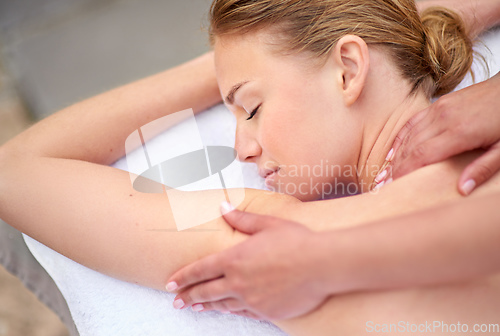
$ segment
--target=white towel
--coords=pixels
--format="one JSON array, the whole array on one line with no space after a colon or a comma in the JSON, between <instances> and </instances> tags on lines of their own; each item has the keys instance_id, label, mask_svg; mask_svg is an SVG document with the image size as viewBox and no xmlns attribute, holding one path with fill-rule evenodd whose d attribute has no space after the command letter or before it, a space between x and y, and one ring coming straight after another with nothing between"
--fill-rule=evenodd
<instances>
[{"instance_id":1,"label":"white towel","mask_svg":"<svg viewBox=\"0 0 500 336\"><path fill-rule=\"evenodd\" d=\"M63 256L30 238L25 236L26 243L35 257L53 278L66 299L76 325L81 336L139 335L184 336L204 335L208 336L241 335L286 335L272 324L231 315L225 315L214 312L196 313L188 310L179 311L172 308L173 295L124 282L111 278L89 269ZM223 145L232 146L234 142L235 121L227 110L221 105L200 114L196 118L204 145ZM489 61L490 70L492 75L500 71L500 28L490 32L483 37L484 44L490 49L491 53L481 48L483 54ZM242 164L245 187L264 188L263 180L258 176L255 165ZM154 139L158 145L174 136L173 132L167 132ZM484 79L484 74L478 64L474 65L479 79ZM115 167L126 170L126 163L123 159L115 163ZM459 88L470 85L471 81L468 76Z\"/></svg>"}]
</instances>

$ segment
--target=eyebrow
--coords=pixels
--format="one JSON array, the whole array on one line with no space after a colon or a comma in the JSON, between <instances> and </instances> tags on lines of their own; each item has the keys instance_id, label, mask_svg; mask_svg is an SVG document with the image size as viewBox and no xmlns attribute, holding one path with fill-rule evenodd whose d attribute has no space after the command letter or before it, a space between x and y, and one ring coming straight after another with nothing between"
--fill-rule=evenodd
<instances>
[{"instance_id":1,"label":"eyebrow","mask_svg":"<svg viewBox=\"0 0 500 336\"><path fill-rule=\"evenodd\" d=\"M226 104L228 104L233 105L234 101L234 96L239 89L244 85L248 83L250 81L244 81L234 85L229 92L225 99Z\"/></svg>"}]
</instances>

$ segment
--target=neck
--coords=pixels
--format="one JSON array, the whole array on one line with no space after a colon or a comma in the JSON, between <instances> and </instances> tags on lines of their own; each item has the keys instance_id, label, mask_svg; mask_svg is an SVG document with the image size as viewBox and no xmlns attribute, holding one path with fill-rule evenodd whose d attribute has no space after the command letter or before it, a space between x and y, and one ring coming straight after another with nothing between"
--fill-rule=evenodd
<instances>
[{"instance_id":1,"label":"neck","mask_svg":"<svg viewBox=\"0 0 500 336\"><path fill-rule=\"evenodd\" d=\"M362 146L358 160L358 170L360 174L358 180L359 188L364 192L371 190L376 185L375 178L385 170L387 166L386 159L399 132L403 128L407 121L417 113L430 105L429 101L425 98L414 96L416 97L410 97L392 110L385 111L392 111L386 118L384 123L379 124L377 128L374 127L364 133Z\"/></svg>"},{"instance_id":2,"label":"neck","mask_svg":"<svg viewBox=\"0 0 500 336\"><path fill-rule=\"evenodd\" d=\"M423 93L410 94L411 89L410 85L403 85L400 77L394 74L398 72L388 63L378 59L371 62L377 64L385 63L385 65L373 70L366 87L371 89L366 89L357 106L365 113L363 117L364 121L360 153L357 159L358 183L360 191L366 192L372 189L376 185L375 179L387 166L386 158L391 149L397 135L409 119L419 112L428 107L430 103Z\"/></svg>"}]
</instances>

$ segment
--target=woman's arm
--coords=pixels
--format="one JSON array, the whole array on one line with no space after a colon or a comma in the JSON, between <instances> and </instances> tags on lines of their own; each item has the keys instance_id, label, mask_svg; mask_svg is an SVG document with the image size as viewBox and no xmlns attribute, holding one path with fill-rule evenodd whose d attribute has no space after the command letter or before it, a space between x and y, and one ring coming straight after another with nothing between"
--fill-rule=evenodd
<instances>
[{"instance_id":1,"label":"woman's arm","mask_svg":"<svg viewBox=\"0 0 500 336\"><path fill-rule=\"evenodd\" d=\"M335 200L294 204L287 212L287 217L299 221L316 230L329 230L317 233L287 220L237 211L228 212L224 217L233 228L252 236L243 243L217 254L205 258L176 272L169 280L169 288L183 291L176 297L186 305L203 304L203 310L246 310L261 318L280 320L304 314L313 309L331 295L337 296L348 292L395 289L465 281L500 271L499 227L497 205L500 198L500 174L467 199L462 199L453 185L453 180L465 164L480 153L470 153L443 163L424 168L380 189L378 195L368 194ZM259 202L258 198L247 208L248 212ZM414 213L392 217L413 210Z\"/></svg>"},{"instance_id":2,"label":"woman's arm","mask_svg":"<svg viewBox=\"0 0 500 336\"><path fill-rule=\"evenodd\" d=\"M221 231L204 231L176 232L168 199L165 195L137 193L131 186L128 173L104 165L123 155L125 139L135 129L166 114L192 106L197 111L219 100L209 54L196 60L164 73L110 92L71 107L35 125L0 149L0 217L17 228L82 264L119 278L157 288L163 288L169 276L177 269L208 254L213 253L244 239L234 233L220 217L201 229L214 226ZM436 189L418 189L418 178L413 193L403 194L406 184L395 182L377 196L364 195L338 200L303 203L286 196L246 189L244 202L238 208L258 213L273 215L301 222L316 230L324 230L357 224L406 212L449 197L439 183L447 183L445 178L437 177ZM190 193L191 197L212 198L209 191Z\"/></svg>"},{"instance_id":3,"label":"woman's arm","mask_svg":"<svg viewBox=\"0 0 500 336\"><path fill-rule=\"evenodd\" d=\"M417 2L417 5L420 11L433 6L441 6L452 9L461 15L469 29L469 34L473 39L483 32L495 26L500 24L500 1L496 0L422 0Z\"/></svg>"},{"instance_id":4,"label":"woman's arm","mask_svg":"<svg viewBox=\"0 0 500 336\"><path fill-rule=\"evenodd\" d=\"M176 232L167 195L139 193L132 188L128 173L106 166L125 154L125 139L136 129L162 116L188 108L198 112L220 101L213 66L213 55L209 53L193 61L130 85L125 86L74 105L38 123L0 148L0 217L8 223L78 262L119 278L157 288L163 288L164 277L190 260L194 260L207 253L222 249L233 237L232 231L220 219L204 225L221 231ZM255 193L250 189L240 207L244 208Z\"/></svg>"},{"instance_id":5,"label":"woman's arm","mask_svg":"<svg viewBox=\"0 0 500 336\"><path fill-rule=\"evenodd\" d=\"M220 102L221 98L216 80L212 51L191 61L161 73L102 94L64 109L39 122L4 145L2 149L4 151L36 156L79 160L108 165L125 155L125 139L138 128L166 115L191 108L197 113Z\"/></svg>"}]
</instances>

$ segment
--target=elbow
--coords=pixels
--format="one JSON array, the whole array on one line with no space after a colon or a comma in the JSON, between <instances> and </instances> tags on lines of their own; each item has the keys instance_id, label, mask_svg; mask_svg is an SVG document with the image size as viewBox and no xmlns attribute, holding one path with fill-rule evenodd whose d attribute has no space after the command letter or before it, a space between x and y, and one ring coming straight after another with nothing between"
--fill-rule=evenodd
<instances>
[{"instance_id":1,"label":"elbow","mask_svg":"<svg viewBox=\"0 0 500 336\"><path fill-rule=\"evenodd\" d=\"M9 153L8 155L6 148L5 150L5 145L1 146L0 147L0 186L2 185L2 181L4 177L5 169L6 165L9 160ZM1 192L2 188L1 190L0 188L0 194Z\"/></svg>"},{"instance_id":2,"label":"elbow","mask_svg":"<svg viewBox=\"0 0 500 336\"><path fill-rule=\"evenodd\" d=\"M0 186L2 186L2 181L6 180L7 168L8 166L14 159L18 155L12 148L8 147L4 144L5 145L0 146ZM2 190L3 189L0 189L0 194Z\"/></svg>"},{"instance_id":3,"label":"elbow","mask_svg":"<svg viewBox=\"0 0 500 336\"><path fill-rule=\"evenodd\" d=\"M6 183L7 185L7 164L9 160L9 157L4 148L4 146L0 146L0 215L1 217L4 200L3 196L7 194L6 187L7 189Z\"/></svg>"},{"instance_id":4,"label":"elbow","mask_svg":"<svg viewBox=\"0 0 500 336\"><path fill-rule=\"evenodd\" d=\"M3 204L9 196L13 189L12 189L14 177L19 175L20 165L23 160L19 160L20 154L12 148L5 145L1 145L0 148L0 210Z\"/></svg>"},{"instance_id":5,"label":"elbow","mask_svg":"<svg viewBox=\"0 0 500 336\"><path fill-rule=\"evenodd\" d=\"M18 154L16 150L14 150L13 146L12 146L10 141L0 146L0 171L2 170L1 168L5 166L4 165L12 160L14 156L18 156Z\"/></svg>"}]
</instances>

